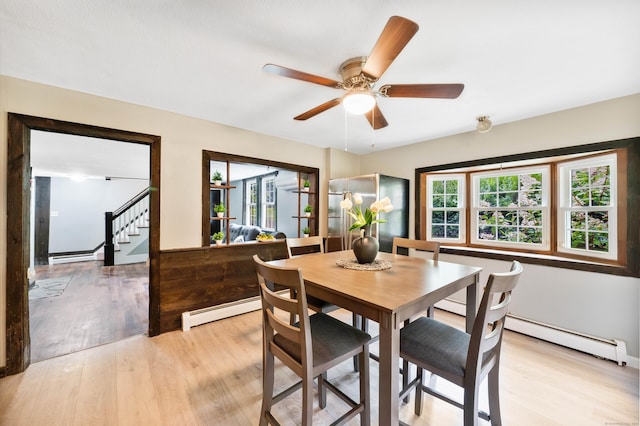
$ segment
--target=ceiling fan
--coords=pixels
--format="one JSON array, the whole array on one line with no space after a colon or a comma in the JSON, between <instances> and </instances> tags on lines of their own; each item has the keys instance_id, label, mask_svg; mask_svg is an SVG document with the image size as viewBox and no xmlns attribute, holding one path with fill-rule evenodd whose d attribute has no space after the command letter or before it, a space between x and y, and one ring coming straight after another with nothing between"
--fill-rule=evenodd
<instances>
[{"instance_id":1,"label":"ceiling fan","mask_svg":"<svg viewBox=\"0 0 640 426\"><path fill-rule=\"evenodd\" d=\"M342 81L338 81L273 64L267 64L263 66L263 70L268 73L296 79L333 88L345 90L345 94L315 107L295 117L294 120L306 120L342 103L349 110L355 113L364 114L371 125L375 130L387 127L388 123L378 106L377 97L438 98L444 98L453 99L458 97L464 89L464 84L386 84L374 91L375 84L418 30L418 26L415 22L399 16L392 16L388 21L368 57L356 57L347 60L338 68Z\"/></svg>"}]
</instances>

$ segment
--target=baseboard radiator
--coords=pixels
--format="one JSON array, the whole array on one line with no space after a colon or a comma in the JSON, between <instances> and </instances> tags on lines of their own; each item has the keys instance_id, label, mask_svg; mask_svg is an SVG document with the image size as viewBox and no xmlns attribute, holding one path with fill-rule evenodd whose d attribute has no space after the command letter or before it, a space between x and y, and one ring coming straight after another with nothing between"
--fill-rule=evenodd
<instances>
[{"instance_id":1,"label":"baseboard radiator","mask_svg":"<svg viewBox=\"0 0 640 426\"><path fill-rule=\"evenodd\" d=\"M504 328L520 333L567 347L599 357L617 362L621 366L626 365L630 360L627 354L626 344L624 341L616 339L606 339L585 334L514 315L509 314ZM446 299L436 304L438 308L461 315L465 315L466 305L460 302L448 299ZM631 366L638 368L636 364Z\"/></svg>"},{"instance_id":2,"label":"baseboard radiator","mask_svg":"<svg viewBox=\"0 0 640 426\"><path fill-rule=\"evenodd\" d=\"M218 320L258 310L261 308L260 296L249 298L192 311L182 313L182 330L186 332L192 327ZM284 290L278 293L284 294L288 294L289 290Z\"/></svg>"}]
</instances>

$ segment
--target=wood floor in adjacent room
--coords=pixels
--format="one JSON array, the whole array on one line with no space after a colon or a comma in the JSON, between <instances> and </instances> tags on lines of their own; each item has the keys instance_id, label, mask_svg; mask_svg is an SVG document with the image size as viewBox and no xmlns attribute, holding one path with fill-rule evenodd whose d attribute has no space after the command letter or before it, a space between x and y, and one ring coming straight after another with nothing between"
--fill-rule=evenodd
<instances>
[{"instance_id":1,"label":"wood floor in adjacent room","mask_svg":"<svg viewBox=\"0 0 640 426\"><path fill-rule=\"evenodd\" d=\"M258 425L261 396L261 328L259 311L192 328L189 332L175 331L151 338L140 335L113 343L32 364L24 373L0 379L0 425L27 425ZM558 425L639 425L639 371L552 344L507 331L504 339L501 378L501 399L504 424L521 426ZM413 416L413 395L409 404L401 404L401 420L414 425L458 425L462 423L462 413L458 409L426 395L424 411L420 418ZM283 425L299 424L300 390L281 403L277 412ZM315 409L314 424L328 424L345 406L329 392L327 409ZM355 397L357 390L357 377L349 360L329 375L346 374L339 384ZM372 421L377 425L377 364L371 360ZM281 389L292 383L293 377L280 365L277 370L276 387ZM436 318L463 327L462 317L437 311ZM350 314L340 309L333 314L350 321ZM357 418L349 425L360 424Z\"/></svg>"},{"instance_id":2,"label":"wood floor in adjacent room","mask_svg":"<svg viewBox=\"0 0 640 426\"><path fill-rule=\"evenodd\" d=\"M116 341L148 332L148 309L149 304L148 287L148 267L143 263L104 267L101 261L87 261L36 267L35 285L30 288L29 295L31 354L32 363ZM37 286L45 280L65 278L69 281L59 295L50 295Z\"/></svg>"}]
</instances>

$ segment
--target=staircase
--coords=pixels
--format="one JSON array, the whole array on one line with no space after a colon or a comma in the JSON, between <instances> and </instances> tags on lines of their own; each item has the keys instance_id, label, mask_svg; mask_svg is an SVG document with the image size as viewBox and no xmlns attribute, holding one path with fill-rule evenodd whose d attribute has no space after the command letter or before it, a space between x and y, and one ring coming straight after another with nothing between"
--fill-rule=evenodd
<instances>
[{"instance_id":1,"label":"staircase","mask_svg":"<svg viewBox=\"0 0 640 426\"><path fill-rule=\"evenodd\" d=\"M105 212L105 232L104 265L109 266L123 264L145 262L149 256L149 198L150 188L146 188L114 212Z\"/></svg>"}]
</instances>

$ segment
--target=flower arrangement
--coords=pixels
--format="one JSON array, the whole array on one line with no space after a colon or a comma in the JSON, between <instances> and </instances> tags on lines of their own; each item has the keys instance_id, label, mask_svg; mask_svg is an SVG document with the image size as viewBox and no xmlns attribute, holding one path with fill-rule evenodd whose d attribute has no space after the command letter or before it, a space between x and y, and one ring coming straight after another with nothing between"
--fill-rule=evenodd
<instances>
[{"instance_id":1,"label":"flower arrangement","mask_svg":"<svg viewBox=\"0 0 640 426\"><path fill-rule=\"evenodd\" d=\"M213 234L211 238L212 238L213 241L222 241L224 237L224 233L222 232L217 232Z\"/></svg>"},{"instance_id":2,"label":"flower arrangement","mask_svg":"<svg viewBox=\"0 0 640 426\"><path fill-rule=\"evenodd\" d=\"M224 213L226 211L225 207L223 203L221 203L214 206L214 210L216 213L220 213L220 212Z\"/></svg>"},{"instance_id":3,"label":"flower arrangement","mask_svg":"<svg viewBox=\"0 0 640 426\"><path fill-rule=\"evenodd\" d=\"M313 211L313 209L311 205L307 205L304 210L304 211L308 217L309 216L310 216Z\"/></svg>"},{"instance_id":4,"label":"flower arrangement","mask_svg":"<svg viewBox=\"0 0 640 426\"><path fill-rule=\"evenodd\" d=\"M380 212L385 212L387 213L393 210L393 206L387 196L381 200L377 200L369 207L365 209L363 214L361 206L363 200L360 194L357 193L353 195L353 202L349 199L344 199L340 204L341 208L346 209L347 213L354 219L354 222L350 228L349 231L359 228L363 228L369 226L374 223L384 223L387 221L383 219L375 219Z\"/></svg>"},{"instance_id":5,"label":"flower arrangement","mask_svg":"<svg viewBox=\"0 0 640 426\"><path fill-rule=\"evenodd\" d=\"M303 230L303 234L305 235L309 235L310 233L310 228L308 227L304 227Z\"/></svg>"}]
</instances>

